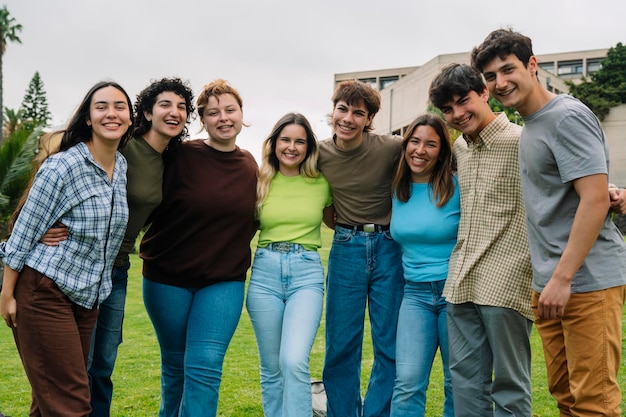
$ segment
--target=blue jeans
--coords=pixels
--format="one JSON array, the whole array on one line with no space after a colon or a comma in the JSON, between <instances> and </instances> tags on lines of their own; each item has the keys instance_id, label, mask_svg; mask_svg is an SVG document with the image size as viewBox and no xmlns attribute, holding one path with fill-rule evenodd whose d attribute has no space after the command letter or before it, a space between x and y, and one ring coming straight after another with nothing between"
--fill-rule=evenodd
<instances>
[{"instance_id":1,"label":"blue jeans","mask_svg":"<svg viewBox=\"0 0 626 417\"><path fill-rule=\"evenodd\" d=\"M443 366L445 399L443 409L443 417L454 417L451 379L448 364L448 335L446 319L446 302L442 294L445 280L433 282L417 283L407 281L399 314L397 332L396 359L396 377L391 409L391 417L425 416L426 396L433 362L437 349L440 349Z\"/></svg>"},{"instance_id":2,"label":"blue jeans","mask_svg":"<svg viewBox=\"0 0 626 417\"><path fill-rule=\"evenodd\" d=\"M108 298L100 304L98 318L93 332L88 364L88 371L90 383L91 401L92 412L90 417L109 417L113 391L113 384L111 379L117 356L119 346L122 342L122 331L127 288L129 263L120 267L114 267L112 271L112 291Z\"/></svg>"},{"instance_id":3,"label":"blue jeans","mask_svg":"<svg viewBox=\"0 0 626 417\"><path fill-rule=\"evenodd\" d=\"M395 377L396 331L399 307L402 299L404 282L400 247L391 237L390 232L363 232L337 226L328 260L326 307L326 349L323 376L327 397L328 417L335 417L380 417L389 415ZM362 404L360 393L360 380L365 310L368 306L374 357L368 388Z\"/></svg>"},{"instance_id":4,"label":"blue jeans","mask_svg":"<svg viewBox=\"0 0 626 417\"><path fill-rule=\"evenodd\" d=\"M244 282L219 282L203 288L186 288L157 283L143 278L143 296L146 309L155 329L161 352L161 405L158 417L216 417L224 356L238 323L242 311L244 295Z\"/></svg>"},{"instance_id":5,"label":"blue jeans","mask_svg":"<svg viewBox=\"0 0 626 417\"><path fill-rule=\"evenodd\" d=\"M500 307L480 305L468 302L460 304L447 304L447 314L449 341L449 363L452 380L455 411L455 417L494 416L498 417L513 416L532 416L531 397L531 354L530 337L533 322L514 310Z\"/></svg>"},{"instance_id":6,"label":"blue jeans","mask_svg":"<svg viewBox=\"0 0 626 417\"><path fill-rule=\"evenodd\" d=\"M312 405L309 365L309 357L321 319L324 287L324 271L318 252L300 250L295 252L282 253L260 248L256 252L252 269L246 304L256 335L260 358L260 374L264 415L268 417L301 417L312 416Z\"/></svg>"}]
</instances>

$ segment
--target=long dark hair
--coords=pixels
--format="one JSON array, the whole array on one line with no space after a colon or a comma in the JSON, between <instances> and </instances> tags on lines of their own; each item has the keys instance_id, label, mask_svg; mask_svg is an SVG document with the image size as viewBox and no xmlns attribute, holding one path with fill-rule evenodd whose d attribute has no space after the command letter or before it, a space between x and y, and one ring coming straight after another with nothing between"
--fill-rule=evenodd
<instances>
[{"instance_id":1,"label":"long dark hair","mask_svg":"<svg viewBox=\"0 0 626 417\"><path fill-rule=\"evenodd\" d=\"M94 85L86 94L68 123L67 127L61 131L63 134L59 151L64 151L81 142L89 142L92 138L92 127L86 123L90 114L90 107L94 94L101 89L108 87L114 87L123 93L127 101L129 111L131 120L133 119L133 108L131 100L129 96L123 88L117 83L113 81L101 81ZM132 129L129 128L122 137L118 146L119 149L124 146L132 136Z\"/></svg>"},{"instance_id":2,"label":"long dark hair","mask_svg":"<svg viewBox=\"0 0 626 417\"><path fill-rule=\"evenodd\" d=\"M46 138L51 138L56 135L62 135L61 141L57 149L48 149L48 154L41 158L36 158L33 164L33 172L28 185L22 195L12 215L8 225L10 233L25 203L34 180L35 175L43 162L52 154L65 151L82 142L88 142L92 140L92 127L87 124L90 113L90 108L93 97L97 91L103 88L110 87L114 87L123 93L127 101L131 121L133 117L133 109L131 99L124 89L118 83L111 81L101 81L91 87L77 108L65 129L47 135ZM132 136L132 130L129 128L121 138L118 148L122 148Z\"/></svg>"},{"instance_id":3,"label":"long dark hair","mask_svg":"<svg viewBox=\"0 0 626 417\"><path fill-rule=\"evenodd\" d=\"M411 195L411 171L406 160L406 148L417 127L423 125L432 127L440 139L440 152L434 169L429 179L429 187L435 199L437 207L443 207L450 199L454 193L454 184L452 178L454 171L454 164L452 156L451 141L447 127L444 121L438 115L427 113L416 118L406 130L402 144L402 153L392 185L392 189L395 197L400 201L407 202Z\"/></svg>"}]
</instances>

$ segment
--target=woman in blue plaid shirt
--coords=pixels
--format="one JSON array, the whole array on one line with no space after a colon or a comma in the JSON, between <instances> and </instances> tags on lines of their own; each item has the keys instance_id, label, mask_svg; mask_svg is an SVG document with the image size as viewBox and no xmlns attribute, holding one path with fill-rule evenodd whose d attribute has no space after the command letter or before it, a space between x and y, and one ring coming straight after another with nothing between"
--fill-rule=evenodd
<instances>
[{"instance_id":1,"label":"woman in blue plaid shirt","mask_svg":"<svg viewBox=\"0 0 626 417\"><path fill-rule=\"evenodd\" d=\"M115 82L100 82L90 89L64 131L59 152L47 158L41 166L14 217L11 237L0 245L0 255L4 262L4 281L0 301L0 313L11 329L32 389L31 416L88 416L91 411L89 399L89 384L86 367L92 331L98 314L98 304L107 298L111 290L111 269L126 229L128 214L126 199L126 160L116 151L131 135L132 105L128 94ZM47 246L38 242L45 232L57 222L65 224L73 232L57 246Z\"/></svg>"}]
</instances>

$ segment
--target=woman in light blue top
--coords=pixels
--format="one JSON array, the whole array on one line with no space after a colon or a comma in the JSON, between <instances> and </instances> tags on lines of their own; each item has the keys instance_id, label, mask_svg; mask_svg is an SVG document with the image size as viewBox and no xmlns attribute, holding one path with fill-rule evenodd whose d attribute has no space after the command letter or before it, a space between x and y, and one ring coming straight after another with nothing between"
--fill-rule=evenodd
<instances>
[{"instance_id":1,"label":"woman in light blue top","mask_svg":"<svg viewBox=\"0 0 626 417\"><path fill-rule=\"evenodd\" d=\"M417 118L406 131L402 145L403 153L393 183L391 229L392 237L401 245L403 269L406 282L398 320L396 354L396 376L390 416L424 416L427 390L432 366L436 351L440 349L443 365L445 398L443 408L443 417L454 416L450 375L448 367L448 347L446 317L446 302L442 293L447 274L450 255L456 243L460 212L460 194L454 171L449 134L444 121L436 115L427 114Z\"/></svg>"}]
</instances>

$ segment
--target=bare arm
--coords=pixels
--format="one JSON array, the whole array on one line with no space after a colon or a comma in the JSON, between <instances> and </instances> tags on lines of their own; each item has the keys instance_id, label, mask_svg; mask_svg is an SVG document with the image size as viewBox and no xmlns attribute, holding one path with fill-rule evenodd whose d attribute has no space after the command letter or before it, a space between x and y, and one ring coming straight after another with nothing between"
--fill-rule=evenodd
<instances>
[{"instance_id":1,"label":"bare arm","mask_svg":"<svg viewBox=\"0 0 626 417\"><path fill-rule=\"evenodd\" d=\"M60 242L66 240L69 234L69 230L63 223L57 222L52 228L48 229L44 235L40 238L39 242L44 244L48 246L58 246Z\"/></svg>"},{"instance_id":2,"label":"bare arm","mask_svg":"<svg viewBox=\"0 0 626 417\"><path fill-rule=\"evenodd\" d=\"M19 273L16 271L5 265L4 268L4 273L2 289L0 296L0 313L9 327L17 327L17 322L16 318L17 314L16 301L14 295L14 291L17 281Z\"/></svg>"},{"instance_id":3,"label":"bare arm","mask_svg":"<svg viewBox=\"0 0 626 417\"><path fill-rule=\"evenodd\" d=\"M537 314L542 318L556 318L561 317L571 293L571 281L596 241L609 208L609 199L607 199L607 177L603 173L580 178L574 181L574 187L580 198L580 202L576 212L566 247L549 281L540 296Z\"/></svg>"},{"instance_id":4,"label":"bare arm","mask_svg":"<svg viewBox=\"0 0 626 417\"><path fill-rule=\"evenodd\" d=\"M334 207L335 206L331 204L331 205L323 209L323 221L325 225L334 230L335 229L336 217L336 213Z\"/></svg>"}]
</instances>

